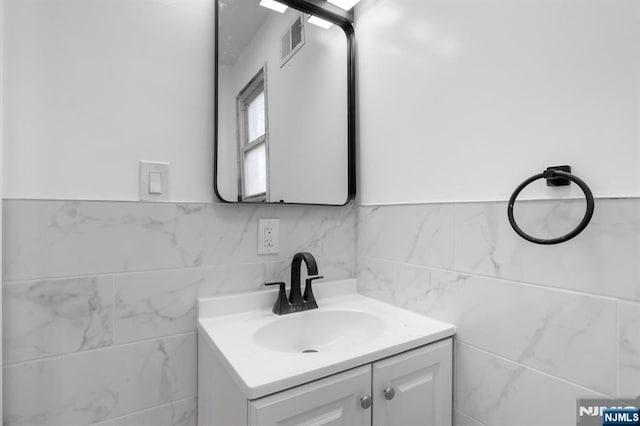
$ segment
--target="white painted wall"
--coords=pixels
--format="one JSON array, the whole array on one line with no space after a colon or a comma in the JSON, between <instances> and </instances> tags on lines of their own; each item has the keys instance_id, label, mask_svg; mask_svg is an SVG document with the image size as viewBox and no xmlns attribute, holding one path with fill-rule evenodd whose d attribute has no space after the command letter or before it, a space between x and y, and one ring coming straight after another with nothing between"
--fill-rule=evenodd
<instances>
[{"instance_id":1,"label":"white painted wall","mask_svg":"<svg viewBox=\"0 0 640 426\"><path fill-rule=\"evenodd\" d=\"M236 128L229 123L236 123L237 111L235 104L236 93L234 83L233 67L219 63L218 90L218 101L221 106L218 110L218 161L219 167L217 171L218 175L218 191L226 201L236 201L238 196L238 180L239 176L238 167L238 153Z\"/></svg>"},{"instance_id":2,"label":"white painted wall","mask_svg":"<svg viewBox=\"0 0 640 426\"><path fill-rule=\"evenodd\" d=\"M4 33L6 40L6 109L5 122L4 160L5 198L138 200L138 160L171 161L170 200L175 201L211 201L213 194L213 29L212 2L204 0L7 0Z\"/></svg>"},{"instance_id":3,"label":"white painted wall","mask_svg":"<svg viewBox=\"0 0 640 426\"><path fill-rule=\"evenodd\" d=\"M272 13L255 35L233 67L220 66L221 82L229 86L220 88L220 143L223 168L219 169L220 190L226 200L237 200L237 143L235 127L236 97L263 65L267 63L267 81L270 158L270 201L304 202L335 204L345 203L347 196L347 44L343 31L335 26L325 30L307 23L305 45L284 67L280 68L280 37L300 13L290 8L285 14Z\"/></svg>"},{"instance_id":4,"label":"white painted wall","mask_svg":"<svg viewBox=\"0 0 640 426\"><path fill-rule=\"evenodd\" d=\"M507 199L516 186L526 178L551 165L568 164L590 185L596 196L640 196L640 28L640 2L633 0L519 0L363 0L356 10L360 120L359 127L359 197L362 204ZM577 191L549 190L542 183L526 195L531 198L581 194Z\"/></svg>"}]
</instances>

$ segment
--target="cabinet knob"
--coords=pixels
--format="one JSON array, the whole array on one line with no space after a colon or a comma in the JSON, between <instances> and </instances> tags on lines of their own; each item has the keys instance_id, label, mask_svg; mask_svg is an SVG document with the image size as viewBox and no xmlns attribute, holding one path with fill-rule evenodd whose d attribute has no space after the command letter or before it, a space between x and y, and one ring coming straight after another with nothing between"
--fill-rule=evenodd
<instances>
[{"instance_id":1,"label":"cabinet knob","mask_svg":"<svg viewBox=\"0 0 640 426\"><path fill-rule=\"evenodd\" d=\"M364 395L366 396L362 396L360 400L360 404L363 409L369 409L372 405L372 397L369 395Z\"/></svg>"},{"instance_id":2,"label":"cabinet knob","mask_svg":"<svg viewBox=\"0 0 640 426\"><path fill-rule=\"evenodd\" d=\"M394 398L395 394L395 390L393 387L389 387L385 389L384 389L383 393L386 400L391 400Z\"/></svg>"}]
</instances>

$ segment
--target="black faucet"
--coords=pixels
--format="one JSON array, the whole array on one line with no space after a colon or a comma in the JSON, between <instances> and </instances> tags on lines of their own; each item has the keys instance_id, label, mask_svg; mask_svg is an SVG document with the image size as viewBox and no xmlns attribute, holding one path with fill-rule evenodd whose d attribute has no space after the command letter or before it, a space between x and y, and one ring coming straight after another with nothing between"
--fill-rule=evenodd
<instances>
[{"instance_id":1,"label":"black faucet","mask_svg":"<svg viewBox=\"0 0 640 426\"><path fill-rule=\"evenodd\" d=\"M266 286L276 285L280 285L278 297L272 311L277 315L281 315L313 309L317 309L317 304L314 297L312 289L312 281L323 277L318 275L318 270L315 258L309 252L301 252L295 254L292 261L291 272L291 287L288 299L287 298L284 282L265 283ZM301 292L300 277L300 270L303 261L305 263L309 277L306 279L304 296Z\"/></svg>"}]
</instances>

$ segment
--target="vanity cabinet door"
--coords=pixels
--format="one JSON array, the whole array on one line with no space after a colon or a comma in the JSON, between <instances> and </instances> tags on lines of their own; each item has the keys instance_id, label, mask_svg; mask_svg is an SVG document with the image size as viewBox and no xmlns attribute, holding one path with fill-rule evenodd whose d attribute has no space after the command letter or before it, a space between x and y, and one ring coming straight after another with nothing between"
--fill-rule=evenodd
<instances>
[{"instance_id":1,"label":"vanity cabinet door","mask_svg":"<svg viewBox=\"0 0 640 426\"><path fill-rule=\"evenodd\" d=\"M372 392L375 402L373 406L373 426L450 426L452 422L452 340L448 339L443 341L404 353L373 364L373 381Z\"/></svg>"},{"instance_id":2,"label":"vanity cabinet door","mask_svg":"<svg viewBox=\"0 0 640 426\"><path fill-rule=\"evenodd\" d=\"M332 426L369 426L371 422L371 408L362 408L361 397L370 396L371 390L371 365L361 367L269 396L249 402L249 426L291 426L295 425Z\"/></svg>"}]
</instances>

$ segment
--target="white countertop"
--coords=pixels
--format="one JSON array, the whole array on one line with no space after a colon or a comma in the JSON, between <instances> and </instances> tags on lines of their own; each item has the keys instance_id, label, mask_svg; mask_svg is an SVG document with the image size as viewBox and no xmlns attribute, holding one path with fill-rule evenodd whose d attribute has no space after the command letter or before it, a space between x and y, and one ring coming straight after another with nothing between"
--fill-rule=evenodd
<instances>
[{"instance_id":1,"label":"white countertop","mask_svg":"<svg viewBox=\"0 0 640 426\"><path fill-rule=\"evenodd\" d=\"M279 316L270 311L276 299L277 291L266 291L199 299L198 330L201 341L206 341L218 356L247 399L254 399L368 363L452 336L455 332L454 326L357 294L357 280L347 280L314 284L314 292L320 311L356 311L374 315L385 322L374 337L355 344L310 354L277 351L260 346L254 338L256 331L272 322L294 315L305 315L305 312Z\"/></svg>"}]
</instances>

